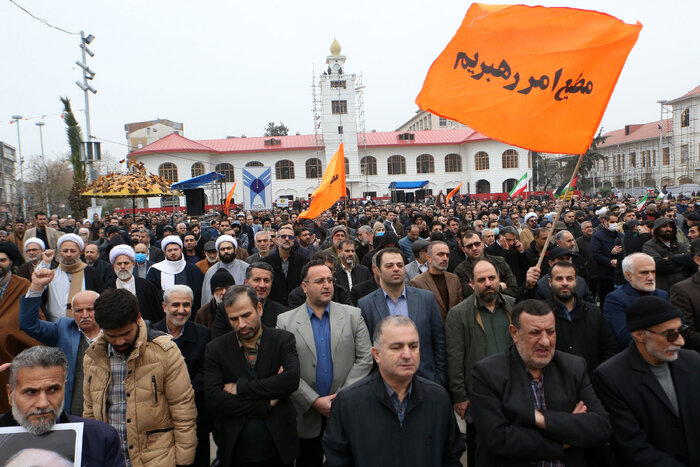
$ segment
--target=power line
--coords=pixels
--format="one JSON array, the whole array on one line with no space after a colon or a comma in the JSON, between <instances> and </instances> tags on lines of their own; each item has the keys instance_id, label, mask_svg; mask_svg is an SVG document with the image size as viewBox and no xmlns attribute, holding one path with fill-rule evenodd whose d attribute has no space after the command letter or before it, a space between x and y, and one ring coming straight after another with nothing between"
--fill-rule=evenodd
<instances>
[{"instance_id":1,"label":"power line","mask_svg":"<svg viewBox=\"0 0 700 467\"><path fill-rule=\"evenodd\" d=\"M71 32L51 24L46 20L38 17L33 14L23 7L15 2L14 0L8 0L13 4L23 11L31 17L38 21L42 22L44 24L49 27L70 35L79 35L79 32Z\"/></svg>"}]
</instances>

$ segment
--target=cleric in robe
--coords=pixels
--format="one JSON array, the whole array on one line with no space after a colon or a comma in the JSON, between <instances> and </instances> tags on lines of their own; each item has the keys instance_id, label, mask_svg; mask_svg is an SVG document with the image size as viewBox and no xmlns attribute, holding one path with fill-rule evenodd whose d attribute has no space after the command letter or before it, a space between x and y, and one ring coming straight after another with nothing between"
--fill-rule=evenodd
<instances>
[{"instance_id":1,"label":"cleric in robe","mask_svg":"<svg viewBox=\"0 0 700 467\"><path fill-rule=\"evenodd\" d=\"M148 272L146 277L156 288L162 297L163 290L165 290L176 284L181 284L189 286L193 290L194 296L194 303L198 304L201 300L201 293L204 276L200 269L193 264L186 262L183 255L183 244L180 238L174 234L164 237L161 243L161 247L165 254L165 260L152 265Z\"/></svg>"}]
</instances>

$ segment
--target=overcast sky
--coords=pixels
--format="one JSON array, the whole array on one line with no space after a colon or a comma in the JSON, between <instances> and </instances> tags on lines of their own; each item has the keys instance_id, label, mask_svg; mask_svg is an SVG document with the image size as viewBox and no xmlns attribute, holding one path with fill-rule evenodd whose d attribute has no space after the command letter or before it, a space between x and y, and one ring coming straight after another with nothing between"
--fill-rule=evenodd
<instances>
[{"instance_id":1,"label":"overcast sky","mask_svg":"<svg viewBox=\"0 0 700 467\"><path fill-rule=\"evenodd\" d=\"M414 102L430 65L453 36L471 3L462 1L360 0L349 2L307 0L295 1L135 1L13 0L33 14L71 32L85 31L97 37L90 46L96 56L87 62L97 74L92 84L99 92L90 98L92 134L114 143L103 143L103 149L119 160L126 154L124 123L164 118L184 123L186 137L193 139L224 138L228 135L261 136L269 121L284 122L291 132L313 133L311 86L313 73L322 73L333 37L337 38L347 59L346 72L364 75L366 130L391 131L410 118L417 108ZM83 92L73 83L82 76L74 61L80 58L79 37L55 30L28 16L9 0L0 0L2 67L0 75L0 140L17 146L16 126L8 124L13 113L32 118L21 123L23 153L26 159L40 152L38 122L44 114L45 154L56 158L66 153L67 146L59 96L70 96L75 111L84 109ZM602 122L605 131L658 119L660 110L656 100L677 98L700 84L700 49L697 38L700 3L696 0L653 1L649 0L545 0L537 4L593 9L614 15L628 23L641 22L644 28L626 63ZM84 112L75 113L84 132Z\"/></svg>"}]
</instances>

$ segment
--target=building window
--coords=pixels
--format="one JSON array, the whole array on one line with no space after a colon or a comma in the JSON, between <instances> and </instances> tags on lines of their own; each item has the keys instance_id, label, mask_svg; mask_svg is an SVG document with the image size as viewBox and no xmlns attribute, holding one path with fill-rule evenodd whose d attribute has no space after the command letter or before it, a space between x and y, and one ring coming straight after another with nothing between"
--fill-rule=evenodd
<instances>
[{"instance_id":1,"label":"building window","mask_svg":"<svg viewBox=\"0 0 700 467\"><path fill-rule=\"evenodd\" d=\"M173 163L167 162L160 165L158 171L159 176L164 178L172 183L175 183L179 181L178 177L178 173L177 166Z\"/></svg>"},{"instance_id":2,"label":"building window","mask_svg":"<svg viewBox=\"0 0 700 467\"><path fill-rule=\"evenodd\" d=\"M343 134L343 126L338 126L338 134Z\"/></svg>"},{"instance_id":3,"label":"building window","mask_svg":"<svg viewBox=\"0 0 700 467\"><path fill-rule=\"evenodd\" d=\"M689 109L687 108L682 111L681 116L681 128L688 127L689 125Z\"/></svg>"},{"instance_id":4,"label":"building window","mask_svg":"<svg viewBox=\"0 0 700 467\"><path fill-rule=\"evenodd\" d=\"M653 150L652 151L652 166L657 166L657 154L655 149Z\"/></svg>"},{"instance_id":5,"label":"building window","mask_svg":"<svg viewBox=\"0 0 700 467\"><path fill-rule=\"evenodd\" d=\"M371 156L366 156L361 159L360 163L361 165L361 173L363 176L368 175L366 176L373 175L377 175L377 162L375 157Z\"/></svg>"},{"instance_id":6,"label":"building window","mask_svg":"<svg viewBox=\"0 0 700 467\"><path fill-rule=\"evenodd\" d=\"M489 155L485 152L481 151L476 153L474 157L475 163L475 170L487 170L490 168L489 161Z\"/></svg>"},{"instance_id":7,"label":"building window","mask_svg":"<svg viewBox=\"0 0 700 467\"><path fill-rule=\"evenodd\" d=\"M418 156L416 160L417 169L417 173L423 174L428 173L435 173L434 164L434 159L432 155L428 154L423 154Z\"/></svg>"},{"instance_id":8,"label":"building window","mask_svg":"<svg viewBox=\"0 0 700 467\"><path fill-rule=\"evenodd\" d=\"M191 176L194 177L204 175L205 167L203 163L201 162L197 162L191 165Z\"/></svg>"},{"instance_id":9,"label":"building window","mask_svg":"<svg viewBox=\"0 0 700 467\"><path fill-rule=\"evenodd\" d=\"M276 179L284 179L282 180L291 179L295 179L295 174L294 165L292 161L286 160L279 160L275 165Z\"/></svg>"},{"instance_id":10,"label":"building window","mask_svg":"<svg viewBox=\"0 0 700 467\"><path fill-rule=\"evenodd\" d=\"M347 114L347 101L345 100L333 100L335 101L331 101L332 110L332 114Z\"/></svg>"},{"instance_id":11,"label":"building window","mask_svg":"<svg viewBox=\"0 0 700 467\"><path fill-rule=\"evenodd\" d=\"M447 127L447 119L445 118L440 117L439 120L439 127Z\"/></svg>"},{"instance_id":12,"label":"building window","mask_svg":"<svg viewBox=\"0 0 700 467\"><path fill-rule=\"evenodd\" d=\"M350 173L349 168L349 161L347 157L345 159L344 157L345 171L346 176Z\"/></svg>"},{"instance_id":13,"label":"building window","mask_svg":"<svg viewBox=\"0 0 700 467\"><path fill-rule=\"evenodd\" d=\"M663 147L662 158L662 163L665 167L666 166L670 165L670 149L669 147L665 147L664 149Z\"/></svg>"},{"instance_id":14,"label":"building window","mask_svg":"<svg viewBox=\"0 0 700 467\"><path fill-rule=\"evenodd\" d=\"M247 163L246 162L245 167L263 167L263 165L261 162L257 161L251 161Z\"/></svg>"},{"instance_id":15,"label":"building window","mask_svg":"<svg viewBox=\"0 0 700 467\"><path fill-rule=\"evenodd\" d=\"M398 134L398 140L401 141L414 141L415 139L415 134L406 132L404 133L402 133Z\"/></svg>"},{"instance_id":16,"label":"building window","mask_svg":"<svg viewBox=\"0 0 700 467\"><path fill-rule=\"evenodd\" d=\"M519 157L517 151L511 149L507 149L509 150L504 151L502 155L502 169L514 169L519 167Z\"/></svg>"},{"instance_id":17,"label":"building window","mask_svg":"<svg viewBox=\"0 0 700 467\"><path fill-rule=\"evenodd\" d=\"M229 163L223 163L215 165L215 171L225 176L224 182L233 182L235 179L234 171L234 167Z\"/></svg>"},{"instance_id":18,"label":"building window","mask_svg":"<svg viewBox=\"0 0 700 467\"><path fill-rule=\"evenodd\" d=\"M271 138L264 141L264 146L280 146L281 144L281 139Z\"/></svg>"},{"instance_id":19,"label":"building window","mask_svg":"<svg viewBox=\"0 0 700 467\"><path fill-rule=\"evenodd\" d=\"M344 80L334 80L330 82L330 87L333 88L339 88L346 89L346 81Z\"/></svg>"},{"instance_id":20,"label":"building window","mask_svg":"<svg viewBox=\"0 0 700 467\"><path fill-rule=\"evenodd\" d=\"M388 175L392 175L405 174L406 172L406 168L405 157L398 155L394 155L389 157L387 161L387 165Z\"/></svg>"},{"instance_id":21,"label":"building window","mask_svg":"<svg viewBox=\"0 0 700 467\"><path fill-rule=\"evenodd\" d=\"M372 198L377 197L377 192L375 191L371 191L367 192L363 192L363 198L372 197Z\"/></svg>"},{"instance_id":22,"label":"building window","mask_svg":"<svg viewBox=\"0 0 700 467\"><path fill-rule=\"evenodd\" d=\"M316 158L312 158L307 160L305 164L306 172L306 178L310 179L317 178L321 178L322 174L322 165L320 159Z\"/></svg>"},{"instance_id":23,"label":"building window","mask_svg":"<svg viewBox=\"0 0 700 467\"><path fill-rule=\"evenodd\" d=\"M645 168L646 166L646 151L641 151L641 161L640 159L641 164L641 168Z\"/></svg>"},{"instance_id":24,"label":"building window","mask_svg":"<svg viewBox=\"0 0 700 467\"><path fill-rule=\"evenodd\" d=\"M630 160L630 166L634 168L638 167L637 166L636 156L636 152L631 152L629 156Z\"/></svg>"},{"instance_id":25,"label":"building window","mask_svg":"<svg viewBox=\"0 0 700 467\"><path fill-rule=\"evenodd\" d=\"M680 146L680 163L683 164L687 164L689 159L689 146L686 144Z\"/></svg>"},{"instance_id":26,"label":"building window","mask_svg":"<svg viewBox=\"0 0 700 467\"><path fill-rule=\"evenodd\" d=\"M458 154L448 154L445 158L445 172L462 172L462 157Z\"/></svg>"}]
</instances>

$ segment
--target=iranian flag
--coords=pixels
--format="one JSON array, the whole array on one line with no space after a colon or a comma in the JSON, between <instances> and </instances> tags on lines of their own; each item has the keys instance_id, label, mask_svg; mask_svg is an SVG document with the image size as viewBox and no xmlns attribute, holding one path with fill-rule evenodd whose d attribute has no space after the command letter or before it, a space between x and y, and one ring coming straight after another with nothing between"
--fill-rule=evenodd
<instances>
[{"instance_id":1,"label":"iranian flag","mask_svg":"<svg viewBox=\"0 0 700 467\"><path fill-rule=\"evenodd\" d=\"M637 202L636 207L638 211L641 211L645 205L649 197L649 193L647 192L644 197Z\"/></svg>"},{"instance_id":2,"label":"iranian flag","mask_svg":"<svg viewBox=\"0 0 700 467\"><path fill-rule=\"evenodd\" d=\"M518 181L512 190L510 191L509 195L512 199L513 198L522 194L525 190L527 186L528 179L527 175L527 171Z\"/></svg>"}]
</instances>

